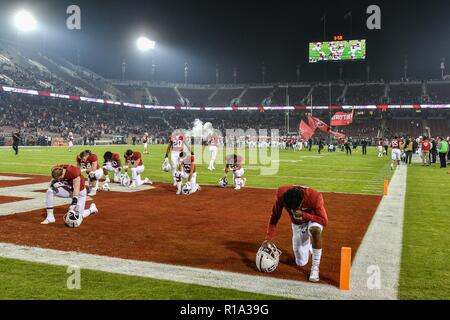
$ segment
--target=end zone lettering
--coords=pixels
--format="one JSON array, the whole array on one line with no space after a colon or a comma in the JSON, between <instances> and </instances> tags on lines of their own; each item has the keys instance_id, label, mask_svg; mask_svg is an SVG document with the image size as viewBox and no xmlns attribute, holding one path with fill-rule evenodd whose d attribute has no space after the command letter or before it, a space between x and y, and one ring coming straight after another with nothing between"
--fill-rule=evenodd
<instances>
[{"instance_id":1,"label":"end zone lettering","mask_svg":"<svg viewBox=\"0 0 450 320\"><path fill-rule=\"evenodd\" d=\"M263 315L267 315L269 314L269 310L268 305L225 305L224 312L225 315L256 315L260 314Z\"/></svg>"}]
</instances>

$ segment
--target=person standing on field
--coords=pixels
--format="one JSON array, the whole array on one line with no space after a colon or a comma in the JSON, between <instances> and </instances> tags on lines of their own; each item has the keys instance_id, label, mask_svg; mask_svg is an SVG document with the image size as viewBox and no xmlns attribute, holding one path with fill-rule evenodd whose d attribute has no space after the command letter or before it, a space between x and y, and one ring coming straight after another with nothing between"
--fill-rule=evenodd
<instances>
[{"instance_id":1,"label":"person standing on field","mask_svg":"<svg viewBox=\"0 0 450 320\"><path fill-rule=\"evenodd\" d=\"M17 131L13 134L12 139L13 137L13 142L12 147L15 152L15 155L18 155L19 148L19 144L21 139L20 135L20 131Z\"/></svg>"},{"instance_id":2,"label":"person standing on field","mask_svg":"<svg viewBox=\"0 0 450 320\"><path fill-rule=\"evenodd\" d=\"M442 137L439 137L438 140L438 148L440 163L440 168L446 168L446 158L447 154L449 151L449 145L447 141Z\"/></svg>"},{"instance_id":3,"label":"person standing on field","mask_svg":"<svg viewBox=\"0 0 450 320\"><path fill-rule=\"evenodd\" d=\"M365 155L367 154L367 145L368 143L366 139L364 137L361 142L362 150L362 154Z\"/></svg>"},{"instance_id":4,"label":"person standing on field","mask_svg":"<svg viewBox=\"0 0 450 320\"><path fill-rule=\"evenodd\" d=\"M421 144L422 156L422 164L428 166L430 166L430 159L429 157L431 148L431 144L426 136L423 136Z\"/></svg>"},{"instance_id":5,"label":"person standing on field","mask_svg":"<svg viewBox=\"0 0 450 320\"><path fill-rule=\"evenodd\" d=\"M406 164L411 166L412 157L413 151L413 143L411 137L408 137L405 141L404 150L406 157Z\"/></svg>"}]
</instances>

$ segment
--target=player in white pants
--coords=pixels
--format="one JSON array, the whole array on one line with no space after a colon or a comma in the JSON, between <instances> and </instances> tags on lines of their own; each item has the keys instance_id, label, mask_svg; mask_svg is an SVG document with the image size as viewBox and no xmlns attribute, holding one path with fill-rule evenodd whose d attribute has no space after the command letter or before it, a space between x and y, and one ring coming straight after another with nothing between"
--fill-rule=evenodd
<instances>
[{"instance_id":1,"label":"player in white pants","mask_svg":"<svg viewBox=\"0 0 450 320\"><path fill-rule=\"evenodd\" d=\"M185 144L186 137L185 135L181 133L177 134L173 133L169 138L169 143L166 151L165 158L166 159L168 159L168 155L170 151L172 171L173 185L177 187L177 179L176 177L177 169L179 162L179 157L180 153L184 151L184 147L186 146L190 153L190 151L189 147Z\"/></svg>"},{"instance_id":2,"label":"player in white pants","mask_svg":"<svg viewBox=\"0 0 450 320\"><path fill-rule=\"evenodd\" d=\"M145 169L140 152L134 152L131 150L127 150L125 154L126 165L122 167L125 170L130 169L132 177L132 182L130 186L131 188L143 185L144 184L152 184L152 180L151 182L147 177L142 182L141 175Z\"/></svg>"},{"instance_id":3,"label":"player in white pants","mask_svg":"<svg viewBox=\"0 0 450 320\"><path fill-rule=\"evenodd\" d=\"M200 186L197 184L196 179L197 175L195 159L194 155L188 156L187 153L181 152L179 155L180 160L177 166L176 180L177 182L177 190L176 194L182 194L182 184L183 186L182 180L187 179L187 183L190 188L189 194L194 193L200 189Z\"/></svg>"},{"instance_id":4,"label":"player in white pants","mask_svg":"<svg viewBox=\"0 0 450 320\"><path fill-rule=\"evenodd\" d=\"M319 274L320 264L322 253L322 238L323 228L327 226L328 222L327 212L324 206L324 202L322 194L314 189L298 186L285 186L278 188L276 196L276 201L273 205L270 218L267 227L266 236L262 246L267 247L273 246L273 239L275 235L276 226L281 217L283 211L286 210L290 216L292 228L292 242L295 259L295 263L299 266L303 267L308 263L310 255L312 256L312 262L309 280L317 283L320 279Z\"/></svg>"},{"instance_id":5,"label":"player in white pants","mask_svg":"<svg viewBox=\"0 0 450 320\"><path fill-rule=\"evenodd\" d=\"M113 181L116 183L120 182L120 173L122 165L120 159L120 155L116 153L113 153L109 151L106 151L103 157L104 161L103 167L105 178L105 183L110 183L109 174L109 173L113 173Z\"/></svg>"},{"instance_id":6,"label":"player in white pants","mask_svg":"<svg viewBox=\"0 0 450 320\"><path fill-rule=\"evenodd\" d=\"M98 159L97 155L93 153L89 150L86 150L81 152L77 159L77 165L81 168L81 172L86 172L88 175L89 187L90 189L88 195L91 196L95 196L98 189L99 180L103 177L103 170L98 163Z\"/></svg>"},{"instance_id":7,"label":"player in white pants","mask_svg":"<svg viewBox=\"0 0 450 320\"><path fill-rule=\"evenodd\" d=\"M219 143L219 136L216 134L212 135L208 138L209 149L210 155L210 160L208 168L208 170L215 170L214 164L217 156Z\"/></svg>"},{"instance_id":8,"label":"player in white pants","mask_svg":"<svg viewBox=\"0 0 450 320\"><path fill-rule=\"evenodd\" d=\"M148 154L148 148L149 136L147 132L146 132L143 137L143 143L144 149L143 153L146 154Z\"/></svg>"},{"instance_id":9,"label":"player in white pants","mask_svg":"<svg viewBox=\"0 0 450 320\"><path fill-rule=\"evenodd\" d=\"M71 132L69 132L68 137L68 149L71 153L73 146L73 139L74 141L73 133Z\"/></svg>"},{"instance_id":10,"label":"player in white pants","mask_svg":"<svg viewBox=\"0 0 450 320\"><path fill-rule=\"evenodd\" d=\"M47 215L45 220L40 223L43 224L50 224L55 222L54 211L54 197L56 196L62 198L72 198L72 202L69 209L82 213L83 218L85 218L92 214L99 212L93 202L88 209L85 209L86 197L85 179L81 174L80 169L74 166L68 165L60 165L52 168L52 177L53 179L49 188L46 193L46 207Z\"/></svg>"},{"instance_id":11,"label":"player in white pants","mask_svg":"<svg viewBox=\"0 0 450 320\"><path fill-rule=\"evenodd\" d=\"M224 177L222 178L226 179L228 173L231 169L233 172L233 180L235 188L235 190L238 190L245 186L246 180L243 176L245 172L245 171L241 164L242 164L242 158L236 154L229 156L228 156L226 161L225 172Z\"/></svg>"}]
</instances>

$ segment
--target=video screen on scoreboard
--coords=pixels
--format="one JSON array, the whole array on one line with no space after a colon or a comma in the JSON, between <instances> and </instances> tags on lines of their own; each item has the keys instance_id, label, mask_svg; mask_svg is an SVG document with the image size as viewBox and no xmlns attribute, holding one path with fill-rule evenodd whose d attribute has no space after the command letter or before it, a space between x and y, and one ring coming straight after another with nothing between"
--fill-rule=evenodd
<instances>
[{"instance_id":1,"label":"video screen on scoreboard","mask_svg":"<svg viewBox=\"0 0 450 320\"><path fill-rule=\"evenodd\" d=\"M309 62L313 63L325 61L352 61L365 60L366 56L366 40L351 40L335 41L313 42L309 42Z\"/></svg>"}]
</instances>

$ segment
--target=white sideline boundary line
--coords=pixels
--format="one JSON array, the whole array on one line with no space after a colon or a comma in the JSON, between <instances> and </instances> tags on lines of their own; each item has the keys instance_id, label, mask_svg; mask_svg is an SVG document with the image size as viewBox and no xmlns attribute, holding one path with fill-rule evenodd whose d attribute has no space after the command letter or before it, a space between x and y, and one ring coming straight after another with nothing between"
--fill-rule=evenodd
<instances>
[{"instance_id":1,"label":"white sideline boundary line","mask_svg":"<svg viewBox=\"0 0 450 320\"><path fill-rule=\"evenodd\" d=\"M389 195L383 198L371 222L353 262L351 273L351 291L341 291L336 287L325 284L320 284L238 273L165 264L152 262L131 260L76 252L70 252L4 243L0 243L0 257L63 266L78 266L82 269L86 269L126 275L145 277L220 288L292 298L321 300L342 299L397 299L402 243L402 235L407 166L399 166L395 171L389 186ZM367 282L370 276L367 272L368 266L376 266L380 269L381 285L380 289L368 289Z\"/></svg>"}]
</instances>

